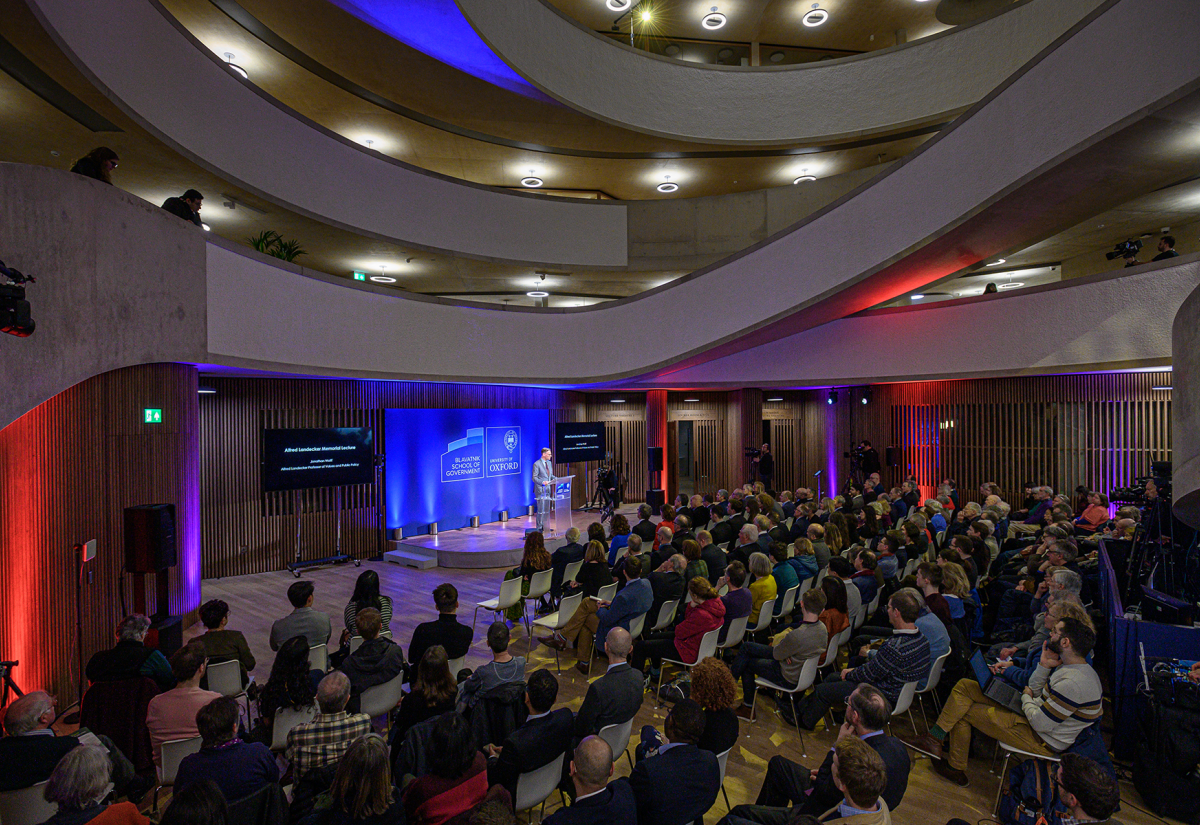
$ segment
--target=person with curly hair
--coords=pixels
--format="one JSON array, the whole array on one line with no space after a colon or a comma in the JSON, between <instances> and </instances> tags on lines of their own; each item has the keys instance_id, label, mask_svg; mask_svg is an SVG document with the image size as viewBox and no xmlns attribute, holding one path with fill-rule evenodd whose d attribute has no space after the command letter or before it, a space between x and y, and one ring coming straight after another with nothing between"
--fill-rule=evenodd
<instances>
[{"instance_id":1,"label":"person with curly hair","mask_svg":"<svg viewBox=\"0 0 1200 825\"><path fill-rule=\"evenodd\" d=\"M509 571L505 576L505 580L519 577L522 579L521 588L522 595L528 595L530 582L534 574L552 568L552 560L545 547L543 533L536 531L526 533L523 555L520 566ZM524 604L522 600L506 610L505 615L510 622L518 622L523 618ZM603 540L603 530L601 526L600 535Z\"/></svg>"}]
</instances>

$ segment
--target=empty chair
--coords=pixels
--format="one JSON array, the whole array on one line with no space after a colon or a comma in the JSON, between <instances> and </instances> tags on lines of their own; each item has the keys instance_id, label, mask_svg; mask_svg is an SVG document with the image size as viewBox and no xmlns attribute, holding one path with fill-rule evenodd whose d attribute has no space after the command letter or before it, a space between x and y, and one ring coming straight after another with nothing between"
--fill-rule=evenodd
<instances>
[{"instance_id":1,"label":"empty chair","mask_svg":"<svg viewBox=\"0 0 1200 825\"><path fill-rule=\"evenodd\" d=\"M373 718L382 716L386 717L385 727L390 727L391 712L399 703L403 694L402 687L406 678L404 673L400 673L388 682L368 688L360 696L360 712L364 713Z\"/></svg>"},{"instance_id":2,"label":"empty chair","mask_svg":"<svg viewBox=\"0 0 1200 825\"><path fill-rule=\"evenodd\" d=\"M183 739L171 740L163 742L161 748L161 763L158 767L158 783L154 791L153 808L157 812L157 803L159 790L164 787L173 785L180 764L185 757L199 752L203 739L199 736ZM3 822L7 825L8 818L4 817Z\"/></svg>"},{"instance_id":3,"label":"empty chair","mask_svg":"<svg viewBox=\"0 0 1200 825\"><path fill-rule=\"evenodd\" d=\"M916 733L915 723L911 713L911 705L916 692L918 682L913 681L905 683L897 699L896 705L891 714L892 717L902 713L907 713L914 733ZM890 720L888 724L890 734Z\"/></svg>"},{"instance_id":4,"label":"empty chair","mask_svg":"<svg viewBox=\"0 0 1200 825\"><path fill-rule=\"evenodd\" d=\"M249 713L249 700L242 685L240 664L236 659L208 665L206 675L209 689L226 696L245 701L247 717Z\"/></svg>"},{"instance_id":5,"label":"empty chair","mask_svg":"<svg viewBox=\"0 0 1200 825\"><path fill-rule=\"evenodd\" d=\"M477 603L474 614L472 626L474 632L479 610L491 611L495 615L500 614L521 601L521 585L522 581L520 576L502 581L498 597Z\"/></svg>"},{"instance_id":6,"label":"empty chair","mask_svg":"<svg viewBox=\"0 0 1200 825\"><path fill-rule=\"evenodd\" d=\"M323 673L328 671L328 647L326 643L309 647L309 653L310 669L318 670Z\"/></svg>"},{"instance_id":7,"label":"empty chair","mask_svg":"<svg viewBox=\"0 0 1200 825\"><path fill-rule=\"evenodd\" d=\"M628 752L628 745L632 733L633 717L623 723L604 726L597 734L611 747L614 761L619 760L619 756L623 753L627 756L631 770L633 766L633 762Z\"/></svg>"},{"instance_id":8,"label":"empty chair","mask_svg":"<svg viewBox=\"0 0 1200 825\"><path fill-rule=\"evenodd\" d=\"M295 710L289 707L282 707L277 709L272 724L272 734L271 751L282 751L286 749L288 733L295 727L312 721L317 716L317 709L314 705L299 710Z\"/></svg>"},{"instance_id":9,"label":"empty chair","mask_svg":"<svg viewBox=\"0 0 1200 825\"><path fill-rule=\"evenodd\" d=\"M685 668L689 669L699 662L714 655L717 649L717 641L721 628L715 628L702 636L696 659L690 663L663 657L659 677L658 687L656 691L656 698L661 708L661 690L663 678L668 663L679 665Z\"/></svg>"},{"instance_id":10,"label":"empty chair","mask_svg":"<svg viewBox=\"0 0 1200 825\"><path fill-rule=\"evenodd\" d=\"M528 633L532 636L532 622L529 616L531 602L535 602L547 594L550 589L553 570L549 568L535 573L531 578L527 594L522 596L524 607L524 617Z\"/></svg>"},{"instance_id":11,"label":"empty chair","mask_svg":"<svg viewBox=\"0 0 1200 825\"><path fill-rule=\"evenodd\" d=\"M597 600L611 602L617 593L618 586L616 582L600 587L598 593Z\"/></svg>"},{"instance_id":12,"label":"empty chair","mask_svg":"<svg viewBox=\"0 0 1200 825\"><path fill-rule=\"evenodd\" d=\"M819 656L814 656L804 661L799 679L796 685L790 688L772 681L760 676L755 678L755 683L758 688L769 688L788 695L793 715L793 719L797 719L795 707L795 696L808 690L814 682L818 671ZM797 726L797 730L800 735L800 740L802 755L806 756L803 728ZM756 718L756 706L758 697L762 691L756 690L752 707L752 718Z\"/></svg>"},{"instance_id":13,"label":"empty chair","mask_svg":"<svg viewBox=\"0 0 1200 825\"><path fill-rule=\"evenodd\" d=\"M660 609L656 623L651 629L652 632L663 630L670 627L678 608L679 602L678 598L664 602Z\"/></svg>"},{"instance_id":14,"label":"empty chair","mask_svg":"<svg viewBox=\"0 0 1200 825\"><path fill-rule=\"evenodd\" d=\"M562 777L563 767L566 756L565 752L545 766L519 775L516 784L514 804L514 810L518 813L542 806L541 815L544 819L544 808L546 799L556 790ZM562 803L565 805L565 796Z\"/></svg>"},{"instance_id":15,"label":"empty chair","mask_svg":"<svg viewBox=\"0 0 1200 825\"><path fill-rule=\"evenodd\" d=\"M533 624L554 631L560 630L568 623L578 610L583 597L583 593L577 593L562 599L556 612L534 620ZM559 665L559 650L555 647L556 671L561 672ZM452 669L452 673L457 672Z\"/></svg>"},{"instance_id":16,"label":"empty chair","mask_svg":"<svg viewBox=\"0 0 1200 825\"><path fill-rule=\"evenodd\" d=\"M0 793L0 821L5 825L38 825L56 814L58 810L58 803L45 801L43 794L48 782L44 781L29 787Z\"/></svg>"},{"instance_id":17,"label":"empty chair","mask_svg":"<svg viewBox=\"0 0 1200 825\"><path fill-rule=\"evenodd\" d=\"M718 644L718 649L725 650L736 646L741 643L745 635L749 618L747 615L733 620L730 624L727 632L725 641Z\"/></svg>"}]
</instances>

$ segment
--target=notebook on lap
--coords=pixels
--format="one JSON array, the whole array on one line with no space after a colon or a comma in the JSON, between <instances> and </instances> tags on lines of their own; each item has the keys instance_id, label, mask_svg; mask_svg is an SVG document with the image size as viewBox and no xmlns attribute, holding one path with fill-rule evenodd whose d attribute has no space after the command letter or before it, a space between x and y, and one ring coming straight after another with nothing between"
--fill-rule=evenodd
<instances>
[{"instance_id":1,"label":"notebook on lap","mask_svg":"<svg viewBox=\"0 0 1200 825\"><path fill-rule=\"evenodd\" d=\"M976 678L983 692L986 696L1018 713L1022 713L1022 693L1011 685L996 677L989 668L984 658L982 651L976 650L972 656L970 662Z\"/></svg>"}]
</instances>

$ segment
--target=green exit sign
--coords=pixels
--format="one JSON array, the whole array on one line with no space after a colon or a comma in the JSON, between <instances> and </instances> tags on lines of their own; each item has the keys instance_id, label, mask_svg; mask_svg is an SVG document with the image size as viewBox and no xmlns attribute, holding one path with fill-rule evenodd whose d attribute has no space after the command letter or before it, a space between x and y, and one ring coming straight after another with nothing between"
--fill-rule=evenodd
<instances>
[{"instance_id":1,"label":"green exit sign","mask_svg":"<svg viewBox=\"0 0 1200 825\"><path fill-rule=\"evenodd\" d=\"M353 274L353 279L356 281L366 281L366 276L365 272L355 271Z\"/></svg>"},{"instance_id":2,"label":"green exit sign","mask_svg":"<svg viewBox=\"0 0 1200 825\"><path fill-rule=\"evenodd\" d=\"M144 410L144 423L162 423L162 409L146 408Z\"/></svg>"}]
</instances>

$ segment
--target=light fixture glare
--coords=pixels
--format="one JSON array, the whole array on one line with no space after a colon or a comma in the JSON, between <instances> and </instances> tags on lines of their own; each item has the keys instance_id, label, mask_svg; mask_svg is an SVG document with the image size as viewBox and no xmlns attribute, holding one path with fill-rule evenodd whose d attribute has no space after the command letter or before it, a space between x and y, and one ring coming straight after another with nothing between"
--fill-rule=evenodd
<instances>
[{"instance_id":1,"label":"light fixture glare","mask_svg":"<svg viewBox=\"0 0 1200 825\"><path fill-rule=\"evenodd\" d=\"M802 18L803 25L810 28L820 26L828 20L829 14L825 9L815 8L805 14Z\"/></svg>"},{"instance_id":2,"label":"light fixture glare","mask_svg":"<svg viewBox=\"0 0 1200 825\"><path fill-rule=\"evenodd\" d=\"M526 293L528 297L539 298L544 298L549 296L549 293L547 291L539 290L534 290Z\"/></svg>"},{"instance_id":3,"label":"light fixture glare","mask_svg":"<svg viewBox=\"0 0 1200 825\"><path fill-rule=\"evenodd\" d=\"M717 11L717 7L714 5L709 13L702 18L702 26L707 30L718 30L726 25L727 19L725 15Z\"/></svg>"},{"instance_id":4,"label":"light fixture glare","mask_svg":"<svg viewBox=\"0 0 1200 825\"><path fill-rule=\"evenodd\" d=\"M544 183L543 179L532 175L526 177L521 180L521 185L527 188L537 188L542 187Z\"/></svg>"},{"instance_id":5,"label":"light fixture glare","mask_svg":"<svg viewBox=\"0 0 1200 825\"><path fill-rule=\"evenodd\" d=\"M628 10L632 4L632 0L606 0L606 5L609 10L617 12L623 12Z\"/></svg>"},{"instance_id":6,"label":"light fixture glare","mask_svg":"<svg viewBox=\"0 0 1200 825\"><path fill-rule=\"evenodd\" d=\"M397 279L395 277L383 275L374 275L369 278L372 282L388 284L396 283Z\"/></svg>"}]
</instances>

